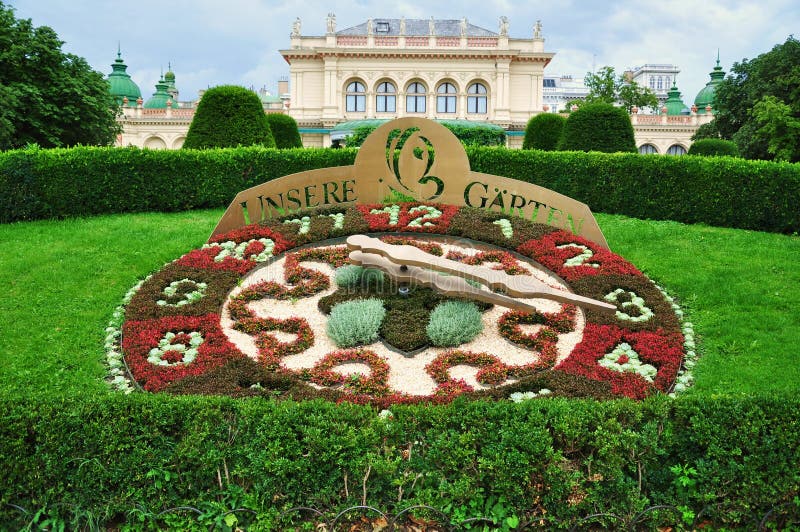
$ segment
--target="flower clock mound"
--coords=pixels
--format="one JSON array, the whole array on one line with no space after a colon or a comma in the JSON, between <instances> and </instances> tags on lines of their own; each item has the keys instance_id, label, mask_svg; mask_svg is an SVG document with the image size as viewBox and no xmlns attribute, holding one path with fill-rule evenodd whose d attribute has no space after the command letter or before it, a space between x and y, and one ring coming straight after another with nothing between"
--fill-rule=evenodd
<instances>
[{"instance_id":1,"label":"flower clock mound","mask_svg":"<svg viewBox=\"0 0 800 532\"><path fill-rule=\"evenodd\" d=\"M690 385L695 356L692 328L674 300L625 259L572 233L497 212L441 204L412 202L319 211L274 218L214 237L209 243L175 260L131 289L107 331L108 360L113 386L126 391L278 397L301 399L318 397L384 406L397 403L448 402L458 395L510 399L551 396L640 399L654 393L675 393ZM609 302L617 311L600 312L544 299L524 299L537 311L523 312L465 298L445 296L423 286L400 285L380 271L350 264L344 239L351 234L369 234L391 244L414 245L429 254L514 275L530 276L550 287Z\"/></svg>"}]
</instances>

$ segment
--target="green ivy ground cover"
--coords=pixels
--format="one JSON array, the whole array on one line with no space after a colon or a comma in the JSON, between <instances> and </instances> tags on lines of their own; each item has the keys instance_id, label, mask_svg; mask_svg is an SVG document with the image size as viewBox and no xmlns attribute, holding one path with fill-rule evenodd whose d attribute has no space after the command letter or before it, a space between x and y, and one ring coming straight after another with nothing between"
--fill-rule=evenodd
<instances>
[{"instance_id":1,"label":"green ivy ground cover","mask_svg":"<svg viewBox=\"0 0 800 532\"><path fill-rule=\"evenodd\" d=\"M0 286L8 287L0 293L0 390L32 392L59 390L69 393L105 390L102 344L104 328L123 295L138 279L205 242L222 211L215 210L168 214L142 214L1 225L0 236L5 251L0 259ZM800 342L796 335L800 322L796 303L800 298L800 237L666 222L642 221L619 216L597 215L612 249L624 256L680 299L701 340L702 357L696 369L697 383L693 392L719 393L794 390L800 388Z\"/></svg>"}]
</instances>

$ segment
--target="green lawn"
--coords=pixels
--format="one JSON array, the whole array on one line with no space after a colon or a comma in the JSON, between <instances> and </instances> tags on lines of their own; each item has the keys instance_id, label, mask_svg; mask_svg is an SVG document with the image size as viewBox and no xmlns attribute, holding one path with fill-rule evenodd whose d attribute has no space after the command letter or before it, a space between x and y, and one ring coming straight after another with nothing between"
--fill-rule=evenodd
<instances>
[{"instance_id":1,"label":"green lawn","mask_svg":"<svg viewBox=\"0 0 800 532\"><path fill-rule=\"evenodd\" d=\"M205 241L223 211L215 210L170 214L141 214L0 225L0 287L0 390L33 393L39 390L57 390L67 394L105 392L102 342L106 324L125 292L140 278ZM611 247L665 287L684 306L700 340L702 356L696 368L696 385L691 393L757 392L764 390L795 390L800 388L800 314L800 237L663 222L642 221L619 216L597 215Z\"/></svg>"}]
</instances>

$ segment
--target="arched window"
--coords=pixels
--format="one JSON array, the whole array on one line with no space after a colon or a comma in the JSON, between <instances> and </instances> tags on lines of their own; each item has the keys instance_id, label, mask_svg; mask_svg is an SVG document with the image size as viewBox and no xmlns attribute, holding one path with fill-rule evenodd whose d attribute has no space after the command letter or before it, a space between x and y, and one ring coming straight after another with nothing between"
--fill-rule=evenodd
<instances>
[{"instance_id":1,"label":"arched window","mask_svg":"<svg viewBox=\"0 0 800 532\"><path fill-rule=\"evenodd\" d=\"M473 83L468 87L467 94L468 94L467 101L467 112L474 114L487 114L487 89L482 83Z\"/></svg>"},{"instance_id":2,"label":"arched window","mask_svg":"<svg viewBox=\"0 0 800 532\"><path fill-rule=\"evenodd\" d=\"M406 113L422 113L426 112L426 88L422 83L414 82L407 87L406 104Z\"/></svg>"},{"instance_id":3,"label":"arched window","mask_svg":"<svg viewBox=\"0 0 800 532\"><path fill-rule=\"evenodd\" d=\"M392 113L396 111L396 87L390 82L382 82L377 86L376 105L376 112L383 113Z\"/></svg>"},{"instance_id":4,"label":"arched window","mask_svg":"<svg viewBox=\"0 0 800 532\"><path fill-rule=\"evenodd\" d=\"M365 86L361 83L357 81L353 81L346 86L346 112L365 112L365 103L366 99L365 94Z\"/></svg>"},{"instance_id":5,"label":"arched window","mask_svg":"<svg viewBox=\"0 0 800 532\"><path fill-rule=\"evenodd\" d=\"M687 153L685 148L678 144L676 144L671 146L670 147L667 151L668 156L669 155L678 155L676 156L684 155Z\"/></svg>"},{"instance_id":6,"label":"arched window","mask_svg":"<svg viewBox=\"0 0 800 532\"><path fill-rule=\"evenodd\" d=\"M446 82L440 85L437 89L437 113L456 113L456 90L453 84Z\"/></svg>"},{"instance_id":7,"label":"arched window","mask_svg":"<svg viewBox=\"0 0 800 532\"><path fill-rule=\"evenodd\" d=\"M654 145L650 144L642 144L644 145L640 146L638 150L640 154L657 154L658 152L657 148Z\"/></svg>"}]
</instances>

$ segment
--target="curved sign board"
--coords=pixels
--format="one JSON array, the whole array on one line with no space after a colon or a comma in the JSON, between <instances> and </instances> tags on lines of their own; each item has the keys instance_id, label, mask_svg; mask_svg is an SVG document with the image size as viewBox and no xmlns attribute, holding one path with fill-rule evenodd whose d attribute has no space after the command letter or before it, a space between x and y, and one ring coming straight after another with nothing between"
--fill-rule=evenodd
<instances>
[{"instance_id":1,"label":"curved sign board","mask_svg":"<svg viewBox=\"0 0 800 532\"><path fill-rule=\"evenodd\" d=\"M445 127L431 120L420 118L401 118L381 125L367 138L358 152L354 165L319 169L293 174L258 185L237 194L214 230L212 236L255 222L275 216L323 207L345 207L357 204L381 203L387 196L400 200L461 205L497 211L565 229L607 248L607 243L588 206L549 189L514 179L471 171L468 158L460 141Z\"/></svg>"}]
</instances>

